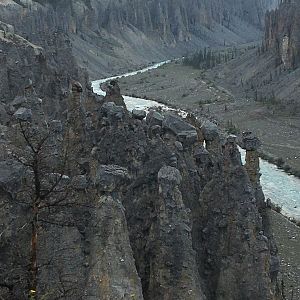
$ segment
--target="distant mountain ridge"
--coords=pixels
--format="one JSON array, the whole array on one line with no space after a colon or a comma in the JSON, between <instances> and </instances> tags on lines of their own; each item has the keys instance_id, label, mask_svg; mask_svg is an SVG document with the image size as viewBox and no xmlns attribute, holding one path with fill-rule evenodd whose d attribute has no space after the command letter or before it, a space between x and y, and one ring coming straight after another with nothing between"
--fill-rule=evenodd
<instances>
[{"instance_id":1,"label":"distant mountain ridge","mask_svg":"<svg viewBox=\"0 0 300 300\"><path fill-rule=\"evenodd\" d=\"M127 0L118 1L106 0L78 0L72 1L26 0L5 0L0 7L0 20L13 25L18 33L36 42L46 32L60 30L66 33L70 36L79 64L87 68L93 77L112 73L120 70L121 66L125 69L156 60L179 56L202 46L213 46L240 43L256 40L260 37L264 22L264 15L266 11L276 5L277 0L269 0L265 1L257 0L169 0L165 1L155 0L148 1L140 0L131 1Z\"/></svg>"}]
</instances>

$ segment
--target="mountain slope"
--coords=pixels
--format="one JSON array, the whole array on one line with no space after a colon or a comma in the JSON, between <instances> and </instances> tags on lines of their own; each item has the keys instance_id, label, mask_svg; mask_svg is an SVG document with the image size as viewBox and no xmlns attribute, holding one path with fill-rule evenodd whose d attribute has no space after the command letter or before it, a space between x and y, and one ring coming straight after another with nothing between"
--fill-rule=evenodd
<instances>
[{"instance_id":1,"label":"mountain slope","mask_svg":"<svg viewBox=\"0 0 300 300\"><path fill-rule=\"evenodd\" d=\"M17 32L34 40L45 32L60 30L68 34L72 41L75 53L81 66L85 66L93 77L114 72L122 68L127 69L131 66L135 66L156 60L180 56L199 47L242 43L257 40L260 36L264 23L264 12L275 5L276 0L261 1L257 0L246 1L242 0L175 0L162 1L158 0L147 1L139 0L130 1L126 0L121 1L101 0L52 1L44 0L37 1L7 1L0 6L0 19L15 26Z\"/></svg>"}]
</instances>

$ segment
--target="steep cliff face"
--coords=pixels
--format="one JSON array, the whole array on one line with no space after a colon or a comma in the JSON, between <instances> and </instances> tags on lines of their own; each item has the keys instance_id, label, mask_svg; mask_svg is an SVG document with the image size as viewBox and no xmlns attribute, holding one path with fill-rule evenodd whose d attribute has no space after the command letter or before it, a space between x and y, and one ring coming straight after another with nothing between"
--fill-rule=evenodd
<instances>
[{"instance_id":1,"label":"steep cliff face","mask_svg":"<svg viewBox=\"0 0 300 300\"><path fill-rule=\"evenodd\" d=\"M155 60L161 60L167 57L179 56L198 47L202 46L231 44L257 40L264 24L264 12L275 5L276 0L261 1L257 0L246 1L242 0L218 1L201 0L151 1L136 0L132 1L77 0L73 1L10 1L0 7L0 18L8 23L13 23L18 34L29 36L31 41L36 42L43 33L59 29L69 35L72 41L78 61L89 70L90 74L111 73L121 66L127 68L131 65L136 65Z\"/></svg>"},{"instance_id":2,"label":"steep cliff face","mask_svg":"<svg viewBox=\"0 0 300 300\"><path fill-rule=\"evenodd\" d=\"M271 235L263 225L261 216L263 197L255 191L260 188L257 180L251 181L241 162L235 136L223 137L214 123L189 117L190 123L174 114L151 111L144 120L145 114L136 111L132 114L126 112L124 106L115 103L122 104L118 87L112 90L100 101L95 96L88 107L80 82L73 82L66 120L51 120L46 113L40 118L41 108L33 104L39 101L35 95L27 95L27 107L22 107L1 126L1 152L0 191L1 221L0 292L3 299L27 299L29 293L33 299L45 297L69 299L146 300L239 300L243 299L271 300L275 299L270 276L276 281L271 266L271 255L276 256L271 246Z\"/></svg>"},{"instance_id":3,"label":"steep cliff face","mask_svg":"<svg viewBox=\"0 0 300 300\"><path fill-rule=\"evenodd\" d=\"M14 30L5 23L0 23L0 59L1 63L0 76L0 90L1 106L6 106L7 113L14 113L14 106L17 107L21 105L24 98L27 94L34 94L40 97L45 110L54 116L66 109L66 100L68 96L70 83L72 79L81 80L86 87L88 80L87 73L79 68L73 55L69 39L65 34L59 33L51 35L44 35L45 42L36 44L30 42L21 36L14 33ZM9 106L14 100L16 102Z\"/></svg>"},{"instance_id":4,"label":"steep cliff face","mask_svg":"<svg viewBox=\"0 0 300 300\"><path fill-rule=\"evenodd\" d=\"M293 68L299 67L300 63L300 1L291 1L287 0L282 2L278 9L272 11L266 14L266 22L265 41L267 48L272 49L278 57L280 62L287 68Z\"/></svg>"}]
</instances>

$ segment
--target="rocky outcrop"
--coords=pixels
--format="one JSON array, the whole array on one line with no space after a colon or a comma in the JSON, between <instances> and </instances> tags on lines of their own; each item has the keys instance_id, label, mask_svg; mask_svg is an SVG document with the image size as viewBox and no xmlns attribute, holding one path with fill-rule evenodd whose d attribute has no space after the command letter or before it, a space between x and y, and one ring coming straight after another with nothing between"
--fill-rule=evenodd
<instances>
[{"instance_id":1,"label":"rocky outcrop","mask_svg":"<svg viewBox=\"0 0 300 300\"><path fill-rule=\"evenodd\" d=\"M285 0L280 4L279 8L268 13L267 12L266 19L265 42L267 48L273 50L278 58L280 63L283 63L284 67L289 69L293 69L300 66L300 54L299 50L300 44L300 25L299 21L300 13L300 5L298 1Z\"/></svg>"},{"instance_id":2,"label":"rocky outcrop","mask_svg":"<svg viewBox=\"0 0 300 300\"><path fill-rule=\"evenodd\" d=\"M28 261L32 262L31 226L24 226L36 211L32 209L32 191L41 202L37 208L38 222L36 255L37 259L36 292L38 296L48 295L70 299L144 299L148 300L175 299L207 300L275 299L270 277L276 283L276 265L277 253L262 222L256 197L257 192L242 164L235 137L230 135L224 144L216 127L211 123L200 122L203 128L193 126L174 114L153 112L144 121L125 112L120 119L113 111L125 108L112 102L95 102L91 117L80 113L85 103L81 84L73 82L71 96L68 103L68 118L64 121L53 120L50 127L33 121L40 107L32 105L32 123L23 121L17 126L8 126L7 130L13 134L19 128L29 139L4 140L5 147L1 154L4 159L0 175L1 207L1 225L4 230L1 235L1 265L0 290L5 299L23 299L28 292ZM32 159L31 150L26 143L43 137L47 130L51 130L50 140L46 139L37 164L41 163L38 174L27 162ZM36 174L42 177L40 191L34 183L32 190L22 192L22 183L27 185ZM96 132L93 138L88 137L93 132L82 129L88 118ZM191 133L197 137L190 143L182 142L182 134ZM20 171L16 172L20 163L25 168L27 181L23 183ZM245 138L243 142L253 150L253 139ZM206 140L206 150L199 135ZM161 128L154 135L153 131L155 126ZM47 192L41 196L36 191ZM9 170L9 164L17 166ZM34 132L34 136L25 133ZM8 182L12 189L7 189Z\"/></svg>"},{"instance_id":3,"label":"rocky outcrop","mask_svg":"<svg viewBox=\"0 0 300 300\"><path fill-rule=\"evenodd\" d=\"M104 84L103 83L102 90L106 92L106 94L103 100L103 101L108 102L112 102L116 104L118 106L123 106L126 110L126 106L124 102L124 99L120 92L120 88L117 81L116 80L112 80L108 82Z\"/></svg>"},{"instance_id":4,"label":"rocky outcrop","mask_svg":"<svg viewBox=\"0 0 300 300\"><path fill-rule=\"evenodd\" d=\"M263 197L259 184L257 161L247 169L242 166L234 135L224 141L216 125L210 122L190 117L193 124L177 115L151 110L146 117L144 112L128 113L116 81L110 81L106 88L107 95L101 100L92 93L85 73L81 74L71 54L65 34L57 33L51 39L31 36L38 43L33 43L14 33L12 27L2 25L1 37L1 102L0 169L0 295L4 300L38 298L141 300L208 300L275 299L272 284L276 284L277 255L263 211ZM72 16L65 12L63 24L59 18L62 2L57 1L42 5L31 2L31 8L6 0L5 13L22 8L22 18L15 21L15 32L19 33L25 21L27 25L22 29L26 33L35 22L44 30L51 24L65 25L61 30L74 36L86 30L87 21L95 31L97 23L92 9L99 1L65 1L66 8L72 7ZM144 19L154 24L144 30L160 28L159 37L179 42L189 38L189 34L183 31L181 22L187 27L188 19L180 15L189 13L181 1L174 3L168 2L158 4L159 14L154 14L159 20ZM114 24L125 26L123 22L130 20L138 29L141 24L131 21L138 2L132 2L132 11L124 10L129 15L117 13L123 11L122 3L109 2L103 9L107 14L103 21L107 29ZM259 144L256 139L245 137L244 143L251 152ZM211 19L217 22L219 16L208 16L202 26L209 28ZM176 28L166 26L163 20L167 16L177 24ZM43 23L38 15L50 17ZM39 45L50 43L46 49ZM115 9L109 14L110 5ZM196 21L192 25L197 30Z\"/></svg>"},{"instance_id":5,"label":"rocky outcrop","mask_svg":"<svg viewBox=\"0 0 300 300\"><path fill-rule=\"evenodd\" d=\"M158 173L159 197L155 204L154 212L157 217L153 223L150 230L149 242L153 245L151 251L153 257L150 262L150 273L149 292L148 299L197 299L199 300L206 299L200 285L200 279L196 264L196 253L192 246L191 225L189 218L189 210L185 208L179 188L182 178L178 169L170 166L163 166Z\"/></svg>"},{"instance_id":6,"label":"rocky outcrop","mask_svg":"<svg viewBox=\"0 0 300 300\"><path fill-rule=\"evenodd\" d=\"M83 71L78 67L73 55L67 36L61 33L55 33L44 36L37 40L37 44L31 42L22 36L9 31L0 29L0 59L1 63L0 78L0 94L1 102L9 106L5 109L10 113L14 113L14 106L18 109L26 97L33 95L38 96L43 102L43 107L46 113L54 117L66 110L70 84L72 80L80 80L83 84L83 90L86 94L86 88L88 80L87 73ZM40 39L44 39L43 43Z\"/></svg>"}]
</instances>

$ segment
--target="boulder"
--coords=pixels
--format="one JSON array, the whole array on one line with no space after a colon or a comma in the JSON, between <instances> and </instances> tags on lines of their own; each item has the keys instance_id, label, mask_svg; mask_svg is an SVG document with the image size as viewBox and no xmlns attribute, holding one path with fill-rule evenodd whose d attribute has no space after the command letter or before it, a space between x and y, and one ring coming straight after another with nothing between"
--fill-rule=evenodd
<instances>
[{"instance_id":1,"label":"boulder","mask_svg":"<svg viewBox=\"0 0 300 300\"><path fill-rule=\"evenodd\" d=\"M151 134L154 136L158 135L156 134L161 134L162 130L161 126L157 125L155 125L151 127Z\"/></svg>"},{"instance_id":2,"label":"boulder","mask_svg":"<svg viewBox=\"0 0 300 300\"><path fill-rule=\"evenodd\" d=\"M72 91L74 92L81 93L83 92L83 88L80 82L76 81L73 81L72 84Z\"/></svg>"},{"instance_id":3,"label":"boulder","mask_svg":"<svg viewBox=\"0 0 300 300\"><path fill-rule=\"evenodd\" d=\"M177 116L173 114L167 114L163 121L162 125L165 130L170 131L175 135L176 135L179 141L180 142L185 145L191 145L198 141L198 135L195 127L188 123L178 116Z\"/></svg>"},{"instance_id":4,"label":"boulder","mask_svg":"<svg viewBox=\"0 0 300 300\"><path fill-rule=\"evenodd\" d=\"M254 151L256 150L262 145L261 142L258 137L255 136L252 132L248 131L249 132L243 132L242 135L240 143L241 148L242 148L247 151Z\"/></svg>"},{"instance_id":5,"label":"boulder","mask_svg":"<svg viewBox=\"0 0 300 300\"><path fill-rule=\"evenodd\" d=\"M198 138L198 135L196 131L183 131L176 136L178 136L178 140L183 144L187 146L190 145L192 145L197 142Z\"/></svg>"},{"instance_id":6,"label":"boulder","mask_svg":"<svg viewBox=\"0 0 300 300\"><path fill-rule=\"evenodd\" d=\"M112 192L116 190L121 185L130 179L130 177L127 169L119 166L117 165L100 165L97 170L96 173L95 180L94 178L94 183L98 190L102 192Z\"/></svg>"},{"instance_id":7,"label":"boulder","mask_svg":"<svg viewBox=\"0 0 300 300\"><path fill-rule=\"evenodd\" d=\"M162 123L163 128L171 131L172 132L176 135L178 135L183 133L190 132L196 133L196 128L185 121L180 117L174 114L169 113L169 114L166 115Z\"/></svg>"},{"instance_id":8,"label":"boulder","mask_svg":"<svg viewBox=\"0 0 300 300\"><path fill-rule=\"evenodd\" d=\"M205 163L209 161L209 153L203 146L200 146L196 147L196 148L194 152L194 155L193 155L196 160L197 163Z\"/></svg>"},{"instance_id":9,"label":"boulder","mask_svg":"<svg viewBox=\"0 0 300 300\"><path fill-rule=\"evenodd\" d=\"M31 109L23 108L25 107L21 107L14 113L14 117L18 120L22 122L26 122L31 121L32 117L32 113Z\"/></svg>"},{"instance_id":10,"label":"boulder","mask_svg":"<svg viewBox=\"0 0 300 300\"><path fill-rule=\"evenodd\" d=\"M201 128L205 141L213 141L219 138L219 131L218 126L214 123L209 121L205 121L201 127Z\"/></svg>"},{"instance_id":11,"label":"boulder","mask_svg":"<svg viewBox=\"0 0 300 300\"><path fill-rule=\"evenodd\" d=\"M179 170L177 168L169 166L163 166L158 173L158 181L160 185L164 185L177 186L181 183L182 179L182 177Z\"/></svg>"},{"instance_id":12,"label":"boulder","mask_svg":"<svg viewBox=\"0 0 300 300\"><path fill-rule=\"evenodd\" d=\"M155 126L156 125L162 126L163 119L164 119L163 115L156 111L152 110L151 109L146 118L146 123L151 127Z\"/></svg>"},{"instance_id":13,"label":"boulder","mask_svg":"<svg viewBox=\"0 0 300 300\"><path fill-rule=\"evenodd\" d=\"M181 152L182 151L184 150L182 143L178 141L175 141L175 146L177 150Z\"/></svg>"},{"instance_id":14,"label":"boulder","mask_svg":"<svg viewBox=\"0 0 300 300\"><path fill-rule=\"evenodd\" d=\"M189 145L193 144L197 141L198 137L198 135L195 127L185 121L185 120L178 116L170 113L165 116L165 117L162 124L163 128L164 129L170 131L175 135L177 136L179 141L183 143L185 145Z\"/></svg>"},{"instance_id":15,"label":"boulder","mask_svg":"<svg viewBox=\"0 0 300 300\"><path fill-rule=\"evenodd\" d=\"M227 142L232 144L236 144L237 138L237 136L232 134L230 134L227 138Z\"/></svg>"},{"instance_id":16,"label":"boulder","mask_svg":"<svg viewBox=\"0 0 300 300\"><path fill-rule=\"evenodd\" d=\"M125 115L125 110L123 106L118 106L113 102L107 102L103 104L100 110L100 112L102 115L102 116L106 117L110 125L111 124L112 124L119 121L123 119Z\"/></svg>"},{"instance_id":17,"label":"boulder","mask_svg":"<svg viewBox=\"0 0 300 300\"><path fill-rule=\"evenodd\" d=\"M132 114L133 118L137 119L142 120L146 117L146 112L144 110L140 110L134 109L132 112Z\"/></svg>"},{"instance_id":18,"label":"boulder","mask_svg":"<svg viewBox=\"0 0 300 300\"><path fill-rule=\"evenodd\" d=\"M123 96L121 95L120 88L117 81L116 80L112 80L110 81L105 83L101 85L101 89L106 92L106 94L103 100L106 102L114 102L117 106L121 106L125 108L126 110L126 107Z\"/></svg>"}]
</instances>

